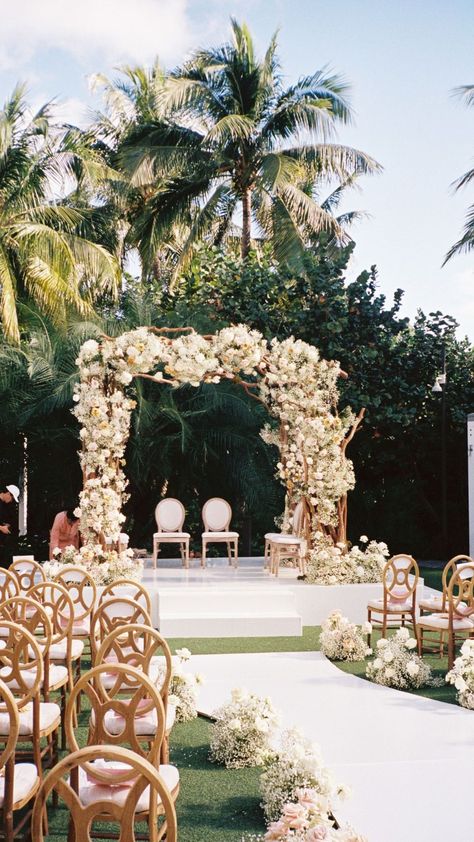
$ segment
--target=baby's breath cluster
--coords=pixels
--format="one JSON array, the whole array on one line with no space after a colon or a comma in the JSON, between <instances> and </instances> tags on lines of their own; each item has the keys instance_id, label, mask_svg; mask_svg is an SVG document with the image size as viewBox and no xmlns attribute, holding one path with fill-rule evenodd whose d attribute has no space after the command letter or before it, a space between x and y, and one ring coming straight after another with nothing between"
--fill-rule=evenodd
<instances>
[{"instance_id":1,"label":"baby's breath cluster","mask_svg":"<svg viewBox=\"0 0 474 842\"><path fill-rule=\"evenodd\" d=\"M197 694L199 685L202 684L202 677L197 673L192 673L186 666L191 657L191 653L188 648L177 649L173 662L168 701L172 705L176 708L176 720L180 722L186 722L196 718L198 714L197 707Z\"/></svg>"},{"instance_id":2,"label":"baby's breath cluster","mask_svg":"<svg viewBox=\"0 0 474 842\"><path fill-rule=\"evenodd\" d=\"M446 676L446 681L455 686L457 693L457 697L459 704L468 709L474 709L474 639L466 639L462 645L459 657L455 659L453 669L448 672Z\"/></svg>"},{"instance_id":3,"label":"baby's breath cluster","mask_svg":"<svg viewBox=\"0 0 474 842\"><path fill-rule=\"evenodd\" d=\"M322 629L320 637L320 649L330 660L360 661L372 654L372 650L367 646L366 637L372 630L371 623L365 623L360 627L348 620L339 610L332 612L322 624Z\"/></svg>"},{"instance_id":4,"label":"baby's breath cluster","mask_svg":"<svg viewBox=\"0 0 474 842\"><path fill-rule=\"evenodd\" d=\"M236 768L261 765L269 755L271 741L279 722L279 717L269 698L264 698L242 689L233 689L230 703L225 704L214 713L215 722L212 728L210 746L210 757L212 761L230 768Z\"/></svg>"},{"instance_id":5,"label":"baby's breath cluster","mask_svg":"<svg viewBox=\"0 0 474 842\"><path fill-rule=\"evenodd\" d=\"M377 641L375 658L367 663L366 672L367 678L379 684L398 689L413 689L418 688L433 682L430 666L420 657L416 654L417 640L411 636L407 628L400 628L388 639L382 638Z\"/></svg>"}]
</instances>

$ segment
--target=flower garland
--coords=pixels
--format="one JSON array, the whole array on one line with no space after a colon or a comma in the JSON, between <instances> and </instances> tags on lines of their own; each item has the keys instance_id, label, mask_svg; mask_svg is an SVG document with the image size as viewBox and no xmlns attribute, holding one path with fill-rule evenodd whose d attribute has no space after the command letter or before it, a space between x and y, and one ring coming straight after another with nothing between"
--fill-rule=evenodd
<instances>
[{"instance_id":1,"label":"flower garland","mask_svg":"<svg viewBox=\"0 0 474 842\"><path fill-rule=\"evenodd\" d=\"M55 557L53 561L48 561L43 564L43 568L46 578L53 579L61 570L64 566L71 565L82 568L89 574L97 585L101 586L109 584L121 579L131 579L137 581L141 581L143 570L143 560L133 558L133 551L129 549L119 552L112 549L105 549L98 543L97 545L87 545L78 550L73 546L66 547L63 551L58 550L52 551Z\"/></svg>"},{"instance_id":2,"label":"flower garland","mask_svg":"<svg viewBox=\"0 0 474 842\"><path fill-rule=\"evenodd\" d=\"M348 620L339 610L332 612L322 624L322 629L319 642L321 650L325 656L332 660L360 661L372 654L372 649L367 646L366 635L372 631L371 623L365 623L360 627Z\"/></svg>"},{"instance_id":3,"label":"flower garland","mask_svg":"<svg viewBox=\"0 0 474 842\"><path fill-rule=\"evenodd\" d=\"M269 824L267 832L263 835L248 837L248 841L253 840L257 842L367 842L365 838L349 827L337 827L329 808L328 800L322 796L315 789L305 788L296 790L294 801L285 803L278 819Z\"/></svg>"},{"instance_id":4,"label":"flower garland","mask_svg":"<svg viewBox=\"0 0 474 842\"><path fill-rule=\"evenodd\" d=\"M183 666L191 659L191 652L186 648L176 650L176 657L173 661L172 671L169 691L168 702L176 708L176 721L181 722L186 722L196 718L198 714L197 707L197 694L199 685L201 685L203 680L200 674L190 672Z\"/></svg>"},{"instance_id":5,"label":"flower garland","mask_svg":"<svg viewBox=\"0 0 474 842\"><path fill-rule=\"evenodd\" d=\"M446 681L455 686L457 693L457 698L460 705L469 709L474 710L474 639L466 639L461 647L460 654L456 659L453 668L446 674Z\"/></svg>"},{"instance_id":6,"label":"flower garland","mask_svg":"<svg viewBox=\"0 0 474 842\"><path fill-rule=\"evenodd\" d=\"M280 719L268 698L263 698L242 689L233 689L231 696L231 701L214 712L215 722L212 727L210 746L210 760L230 768L238 768L261 765L270 753L270 742Z\"/></svg>"},{"instance_id":7,"label":"flower garland","mask_svg":"<svg viewBox=\"0 0 474 842\"><path fill-rule=\"evenodd\" d=\"M117 541L124 519L122 507L127 498L124 455L135 401L125 392L134 377L140 376L177 386L186 383L197 386L202 382L217 383L224 379L234 380L255 398L265 404L274 423L265 425L261 435L266 442L279 448L278 476L287 487L287 503L283 524L284 531L290 530L290 515L299 499L304 501L306 535L312 548L310 555L310 580L325 583L332 576L338 581L372 581L378 570L375 558L381 554L371 543L365 553L347 552L342 502L355 483L352 462L345 456L345 445L358 424L351 411L337 412L338 395L337 382L341 372L338 363L322 360L316 348L292 337L281 342L275 339L268 344L259 332L242 325L225 328L211 337L203 337L192 331L170 339L163 334L170 331L140 328L100 343L92 339L84 343L77 358L81 378L74 391L75 414L81 425L82 450L80 459L85 481L77 512L81 519L81 532L86 543L92 545L102 544L106 537ZM329 554L327 560L332 572L326 572L322 557L343 535L341 553L348 557L343 567Z\"/></svg>"}]
</instances>

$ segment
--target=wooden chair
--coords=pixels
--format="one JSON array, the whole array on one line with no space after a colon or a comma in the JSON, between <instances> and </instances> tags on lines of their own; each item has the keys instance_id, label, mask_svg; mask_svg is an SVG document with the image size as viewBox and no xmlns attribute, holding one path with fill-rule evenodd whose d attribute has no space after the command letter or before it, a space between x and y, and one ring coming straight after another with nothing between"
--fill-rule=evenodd
<instances>
[{"instance_id":1,"label":"wooden chair","mask_svg":"<svg viewBox=\"0 0 474 842\"><path fill-rule=\"evenodd\" d=\"M447 636L448 646L448 670L452 669L454 662L456 644L468 637L474 637L474 562L462 565L453 573L447 589L447 612L438 612L420 617L418 621L418 651L420 655L425 651L436 649L442 654L444 640ZM427 647L425 635L430 632L431 639Z\"/></svg>"},{"instance_id":2,"label":"wooden chair","mask_svg":"<svg viewBox=\"0 0 474 842\"><path fill-rule=\"evenodd\" d=\"M40 697L44 673L43 659L39 643L27 629L0 617L0 628L8 633L2 635L4 645L0 649L0 679L11 689L16 701L19 714L19 733L17 739L19 743L31 744L32 748L33 761L41 778L43 773L43 765L50 766L57 762L57 735L61 720L61 710L55 702L41 702ZM9 722L8 717L0 715L0 743L7 743L9 735ZM46 745L42 748L41 741L44 737Z\"/></svg>"},{"instance_id":3,"label":"wooden chair","mask_svg":"<svg viewBox=\"0 0 474 842\"><path fill-rule=\"evenodd\" d=\"M442 590L441 594L437 594L427 598L423 598L418 601L418 606L421 614L428 613L445 612L447 609L447 596L449 583L455 571L465 564L474 563L474 559L466 555L460 554L449 560L445 566L442 573Z\"/></svg>"},{"instance_id":4,"label":"wooden chair","mask_svg":"<svg viewBox=\"0 0 474 842\"><path fill-rule=\"evenodd\" d=\"M388 624L405 626L407 616L413 626L414 635L417 636L416 603L416 593L419 576L419 569L416 561L411 555L399 554L394 556L386 562L382 575L383 595L381 599L371 600L368 604L368 620L373 626L381 629L383 638L386 636ZM371 646L371 634L368 634L368 645Z\"/></svg>"},{"instance_id":5,"label":"wooden chair","mask_svg":"<svg viewBox=\"0 0 474 842\"><path fill-rule=\"evenodd\" d=\"M14 842L28 824L31 817L32 809L25 811L24 809L34 797L40 785L40 779L37 767L30 763L15 763L15 751L19 735L20 721L18 709L13 695L4 682L0 681L0 717L8 719L7 739L3 749L0 753L0 822L5 842ZM19 818L18 824L14 822L14 814L20 810L24 812Z\"/></svg>"},{"instance_id":6,"label":"wooden chair","mask_svg":"<svg viewBox=\"0 0 474 842\"><path fill-rule=\"evenodd\" d=\"M19 584L20 592L26 592L37 582L41 582L46 580L45 574L41 565L33 559L25 558L16 558L9 567L9 571L15 575Z\"/></svg>"},{"instance_id":7,"label":"wooden chair","mask_svg":"<svg viewBox=\"0 0 474 842\"><path fill-rule=\"evenodd\" d=\"M178 500L174 498L165 498L158 503L155 509L155 517L158 530L153 536L153 567L156 568L157 558L159 552L160 544L179 543L183 567L189 568L189 552L190 534L182 531L186 513L183 504Z\"/></svg>"},{"instance_id":8,"label":"wooden chair","mask_svg":"<svg viewBox=\"0 0 474 842\"><path fill-rule=\"evenodd\" d=\"M27 597L41 604L49 616L52 632L51 643L49 647L49 659L52 664L65 666L68 673L68 691L71 692L74 684L74 674L78 678L81 672L81 660L84 648L84 641L73 638L72 633L75 616L73 603L68 591L63 585L55 581L36 583L27 593Z\"/></svg>"},{"instance_id":9,"label":"wooden chair","mask_svg":"<svg viewBox=\"0 0 474 842\"><path fill-rule=\"evenodd\" d=\"M92 642L91 651L92 662L96 663L97 650L102 642L114 629L119 628L123 631L126 626L137 623L152 627L151 617L142 605L129 597L111 597L100 604L93 613L91 625L91 638Z\"/></svg>"},{"instance_id":10,"label":"wooden chair","mask_svg":"<svg viewBox=\"0 0 474 842\"><path fill-rule=\"evenodd\" d=\"M88 639L92 650L91 628L91 617L96 604L97 594L97 590L96 585L93 579L83 568L72 566L66 566L55 576L54 580L66 587L72 600L74 608L74 620L72 632L73 638L79 639L85 641Z\"/></svg>"},{"instance_id":11,"label":"wooden chair","mask_svg":"<svg viewBox=\"0 0 474 842\"><path fill-rule=\"evenodd\" d=\"M169 763L169 736L176 717L176 708L168 703L168 697L173 665L171 651L167 642L156 629L140 624L128 624L127 626L113 630L102 642L96 656L95 664L108 663L119 663L130 664L143 672L159 690L165 711L165 719L166 725L161 754L161 762ZM107 690L112 684L115 677L104 675L101 680ZM150 739L155 732L157 725L150 717Z\"/></svg>"},{"instance_id":12,"label":"wooden chair","mask_svg":"<svg viewBox=\"0 0 474 842\"><path fill-rule=\"evenodd\" d=\"M231 531L229 529L232 517L232 509L228 502L221 498L215 497L208 500L204 505L202 509L202 517L205 530L202 534L202 545L201 566L206 567L206 557L207 547L209 543L225 543L227 547L228 560L230 565L238 566L238 547L239 533Z\"/></svg>"},{"instance_id":13,"label":"wooden chair","mask_svg":"<svg viewBox=\"0 0 474 842\"><path fill-rule=\"evenodd\" d=\"M143 607L150 616L152 608L150 596L148 590L140 583L131 579L119 579L112 583L106 585L100 594L98 600L97 607L107 600L113 597L124 597L132 599Z\"/></svg>"},{"instance_id":14,"label":"wooden chair","mask_svg":"<svg viewBox=\"0 0 474 842\"><path fill-rule=\"evenodd\" d=\"M88 743L96 745L126 745L136 753L144 757L156 767L167 786L174 802L179 794L179 773L177 768L168 764L160 764L160 755L165 732L165 712L160 692L144 672L128 664L98 664L81 677L70 698L66 714L66 729L68 746L71 751L76 751L78 747L72 714L76 707L76 700L81 693L88 698L91 710L89 737ZM80 790L79 794L81 801L89 800L90 795L83 796L82 788L87 788L87 782L79 777ZM108 679L112 675L114 680L112 687L105 688L104 678ZM147 725L150 720L156 724L152 733Z\"/></svg>"},{"instance_id":15,"label":"wooden chair","mask_svg":"<svg viewBox=\"0 0 474 842\"><path fill-rule=\"evenodd\" d=\"M32 839L36 842L44 842L43 819L49 794L55 791L65 804L70 814L70 829L69 838L75 842L90 842L90 827L93 822L110 822L120 827L120 842L135 842L135 822L148 820L150 842L158 842L166 836L166 842L177 842L177 822L173 796L159 773L147 759L130 750L116 746L88 746L67 756L52 770L41 786L35 800L32 818ZM81 778L88 785L82 789L85 799L82 803L78 796Z\"/></svg>"},{"instance_id":16,"label":"wooden chair","mask_svg":"<svg viewBox=\"0 0 474 842\"><path fill-rule=\"evenodd\" d=\"M299 501L296 505L291 519L293 532L289 534L279 533L269 533L265 534L264 567L269 567L270 572L278 576L280 563L283 560L287 560L296 561L301 575L305 575L305 564L306 542L301 533L303 525L303 514L304 512L303 501Z\"/></svg>"}]
</instances>

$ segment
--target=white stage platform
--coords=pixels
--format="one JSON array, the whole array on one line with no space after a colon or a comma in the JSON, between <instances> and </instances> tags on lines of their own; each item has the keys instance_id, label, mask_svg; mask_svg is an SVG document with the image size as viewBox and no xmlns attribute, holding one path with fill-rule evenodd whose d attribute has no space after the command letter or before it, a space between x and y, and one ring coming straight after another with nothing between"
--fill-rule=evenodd
<instances>
[{"instance_id":1,"label":"white stage platform","mask_svg":"<svg viewBox=\"0 0 474 842\"><path fill-rule=\"evenodd\" d=\"M151 596L154 625L167 637L301 636L302 626L318 626L331 611L338 608L353 621L359 623L367 619L367 600L381 596L381 584L321 586L309 585L297 579L297 570L283 567L278 578L272 576L263 568L263 558L240 558L238 569L230 568L226 558L209 559L206 568L202 569L197 561L187 570L182 567L180 560L159 559L157 570L153 570L150 559L146 562L143 581ZM419 588L423 589L422 579Z\"/></svg>"},{"instance_id":2,"label":"white stage platform","mask_svg":"<svg viewBox=\"0 0 474 842\"><path fill-rule=\"evenodd\" d=\"M192 669L201 672L205 681L200 691L199 710L210 715L216 707L228 700L233 687L243 687L270 698L283 715L282 727L296 726L309 738L320 745L325 761L337 780L351 787L354 795L335 810L339 819L350 822L372 842L445 842L452 839L461 842L471 842L474 836L468 808L474 771L474 714L462 708L379 686L342 672L321 653L287 653L192 656Z\"/></svg>"}]
</instances>

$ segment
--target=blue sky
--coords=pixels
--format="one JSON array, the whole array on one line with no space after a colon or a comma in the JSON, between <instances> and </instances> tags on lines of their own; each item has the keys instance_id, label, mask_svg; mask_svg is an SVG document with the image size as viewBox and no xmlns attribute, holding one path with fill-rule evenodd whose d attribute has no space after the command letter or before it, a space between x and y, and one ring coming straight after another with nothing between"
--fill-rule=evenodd
<instances>
[{"instance_id":1,"label":"blue sky","mask_svg":"<svg viewBox=\"0 0 474 842\"><path fill-rule=\"evenodd\" d=\"M427 312L441 310L456 317L465 333L474 341L474 256L457 257L441 269L442 257L461 232L466 208L474 200L472 187L454 197L450 184L474 164L474 109L468 110L449 94L453 87L474 82L474 7L470 0L339 0L338 4L311 0L90 0L74 3L61 0L3 0L0 33L0 98L2 102L18 79L27 81L34 104L56 96L61 102L61 117L83 122L93 102L88 92L87 75L100 71L110 74L120 63L149 63L157 53L168 67L178 63L194 45L217 43L227 36L229 15L247 20L262 51L276 27L280 29L279 52L288 82L326 65L345 76L352 86L352 100L356 114L355 125L340 129L338 140L369 152L385 167L382 175L362 180L362 191L351 195L347 206L366 210L371 215L352 230L357 246L349 271L349 279L374 263L378 266L380 289L389 297L398 286L405 290L404 314L413 316L419 306Z\"/></svg>"}]
</instances>

